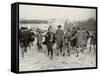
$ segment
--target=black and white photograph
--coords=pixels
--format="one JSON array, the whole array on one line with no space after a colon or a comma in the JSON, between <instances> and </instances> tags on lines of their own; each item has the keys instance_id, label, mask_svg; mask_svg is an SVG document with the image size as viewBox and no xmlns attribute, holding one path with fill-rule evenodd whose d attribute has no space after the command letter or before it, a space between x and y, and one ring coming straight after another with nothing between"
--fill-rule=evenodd
<instances>
[{"instance_id":1,"label":"black and white photograph","mask_svg":"<svg viewBox=\"0 0 100 76\"><path fill-rule=\"evenodd\" d=\"M48 70L70 69L87 68L93 68L97 67L96 59L97 51L97 24L96 9L87 7L88 8L82 7L77 7L65 6L67 7L54 6L34 5L35 4L31 5L21 4L19 6L19 28L18 26L19 37L18 35L19 40L18 45L19 43L18 49L19 47L19 72L31 71Z\"/></svg>"}]
</instances>

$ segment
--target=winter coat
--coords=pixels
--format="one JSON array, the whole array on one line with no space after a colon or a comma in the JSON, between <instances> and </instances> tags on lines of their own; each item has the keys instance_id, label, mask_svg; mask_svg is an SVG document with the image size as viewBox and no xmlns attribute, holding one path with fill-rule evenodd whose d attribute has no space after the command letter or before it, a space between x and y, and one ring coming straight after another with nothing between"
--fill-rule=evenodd
<instances>
[{"instance_id":1,"label":"winter coat","mask_svg":"<svg viewBox=\"0 0 100 76\"><path fill-rule=\"evenodd\" d=\"M64 34L63 30L57 30L55 34L56 36L56 43L57 45L61 45L64 40Z\"/></svg>"},{"instance_id":2,"label":"winter coat","mask_svg":"<svg viewBox=\"0 0 100 76\"><path fill-rule=\"evenodd\" d=\"M39 32L37 35L37 45L41 45L40 46L42 45L42 40L43 38L42 33Z\"/></svg>"},{"instance_id":3,"label":"winter coat","mask_svg":"<svg viewBox=\"0 0 100 76\"><path fill-rule=\"evenodd\" d=\"M50 42L54 44L55 42L55 34L52 32L48 32L47 32L45 36L45 42L44 40L43 44L48 45L46 44ZM51 33L52 33L52 39L51 37Z\"/></svg>"}]
</instances>

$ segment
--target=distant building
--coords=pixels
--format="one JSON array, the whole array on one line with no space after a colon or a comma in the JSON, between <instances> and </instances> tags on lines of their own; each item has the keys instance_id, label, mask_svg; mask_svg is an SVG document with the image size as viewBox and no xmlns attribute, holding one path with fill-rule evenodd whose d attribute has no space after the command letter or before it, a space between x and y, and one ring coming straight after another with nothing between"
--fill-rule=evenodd
<instances>
[{"instance_id":1,"label":"distant building","mask_svg":"<svg viewBox=\"0 0 100 76\"><path fill-rule=\"evenodd\" d=\"M34 22L36 23L32 22L31 23L29 22L26 23L24 20L24 22L20 22L19 24L19 28L23 27L27 27L27 28L35 30L38 28L42 29L43 30L47 30L49 26L52 26L54 30L57 30L58 29L58 25L61 25L63 30L64 28L64 22L65 24L64 20L58 19L60 20L56 19L51 19L46 22L48 23L44 22L46 23L42 22L44 23L40 22L42 23L39 22L39 23ZM41 19L41 21L42 21L42 20Z\"/></svg>"},{"instance_id":2,"label":"distant building","mask_svg":"<svg viewBox=\"0 0 100 76\"><path fill-rule=\"evenodd\" d=\"M64 25L65 21L61 19L52 19L48 21L48 25L53 27L53 29L57 30L58 29L58 25L61 25L62 27L62 29L64 29Z\"/></svg>"}]
</instances>

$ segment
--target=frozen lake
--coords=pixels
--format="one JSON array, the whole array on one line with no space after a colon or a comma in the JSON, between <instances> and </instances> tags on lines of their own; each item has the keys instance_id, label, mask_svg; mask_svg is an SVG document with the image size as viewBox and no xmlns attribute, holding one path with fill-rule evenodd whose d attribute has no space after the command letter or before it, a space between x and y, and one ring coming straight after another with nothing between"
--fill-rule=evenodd
<instances>
[{"instance_id":1,"label":"frozen lake","mask_svg":"<svg viewBox=\"0 0 100 76\"><path fill-rule=\"evenodd\" d=\"M80 68L91 67L95 67L96 65L96 55L93 51L93 49L91 53L89 53L89 45L86 47L88 47L85 51L84 49L84 54L80 53L80 56L78 57L77 58L75 54L77 53L72 53L71 56L67 56L67 55L63 57L64 56L58 55L60 56L54 56L52 61L47 55L47 50L45 45L43 45L43 49L42 52L38 52L36 44L36 42L35 40L33 47L29 48L28 47L28 51L24 58L21 57L21 49L19 49L19 54L20 52L19 57L19 70L22 71L28 71L41 70L56 69L62 69L67 68L65 69L72 68ZM54 51L55 53L55 48Z\"/></svg>"}]
</instances>

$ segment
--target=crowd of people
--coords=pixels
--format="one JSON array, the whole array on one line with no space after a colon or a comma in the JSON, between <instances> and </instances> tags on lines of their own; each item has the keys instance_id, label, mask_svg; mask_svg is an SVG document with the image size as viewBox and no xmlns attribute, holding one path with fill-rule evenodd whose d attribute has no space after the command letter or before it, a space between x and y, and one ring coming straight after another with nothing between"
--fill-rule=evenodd
<instances>
[{"instance_id":1,"label":"crowd of people","mask_svg":"<svg viewBox=\"0 0 100 76\"><path fill-rule=\"evenodd\" d=\"M37 46L38 52L41 52L43 50L43 46L44 44L47 48L48 55L52 60L54 55L54 51L55 51L53 47L56 45L56 53L57 51L56 55L59 56L61 53L63 57L64 56L67 54L69 57L71 54L72 49L75 53L76 51L76 57L78 57L80 53L80 52L84 54L84 50L87 49L87 42L90 38L90 47L89 51L91 52L91 46L93 46L95 52L96 48L96 32L92 32L92 34L89 33L89 31L87 31L85 27L81 28L78 28L74 27L70 29L67 29L66 32L63 31L61 25L58 25L58 28L54 33L53 28L52 26L49 26L48 30L44 31L43 31L39 28L34 32L36 32L35 34L32 30L25 27L21 27L21 29L19 29L19 42L21 49L22 57L24 57L24 53L26 52L27 54L27 47L34 47L33 45L33 41L34 43L36 37L37 41ZM43 42L43 36L45 39ZM43 34L43 33L47 33L44 35Z\"/></svg>"}]
</instances>

